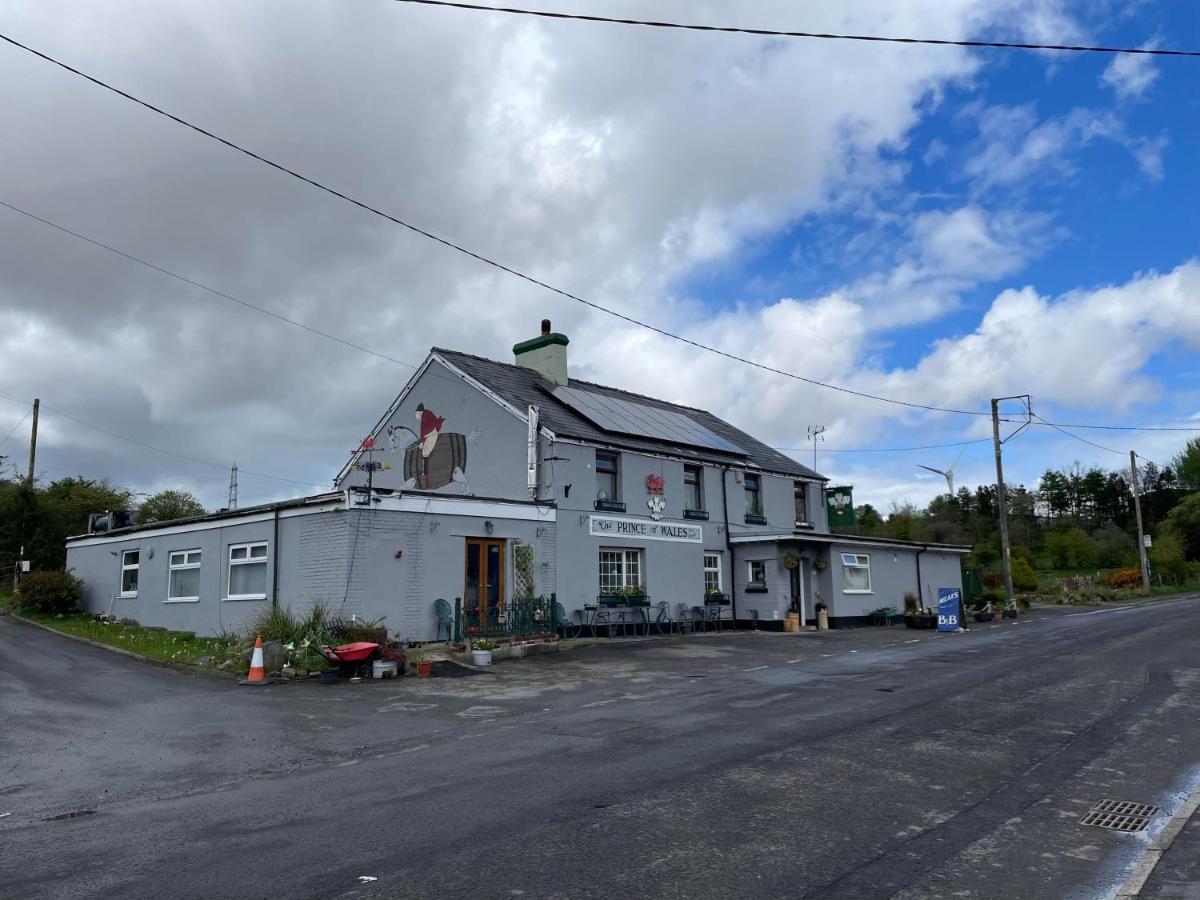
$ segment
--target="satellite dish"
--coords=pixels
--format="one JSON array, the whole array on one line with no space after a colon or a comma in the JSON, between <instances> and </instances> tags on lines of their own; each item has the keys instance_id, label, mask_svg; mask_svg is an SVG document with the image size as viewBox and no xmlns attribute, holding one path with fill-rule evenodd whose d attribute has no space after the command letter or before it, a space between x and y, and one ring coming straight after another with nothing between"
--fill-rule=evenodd
<instances>
[{"instance_id":1,"label":"satellite dish","mask_svg":"<svg viewBox=\"0 0 1200 900\"><path fill-rule=\"evenodd\" d=\"M965 452L964 446L954 461L946 470L942 470L921 464L915 464L919 467L940 475L945 478L950 496L954 497L954 486L953 473L955 468Z\"/></svg>"}]
</instances>

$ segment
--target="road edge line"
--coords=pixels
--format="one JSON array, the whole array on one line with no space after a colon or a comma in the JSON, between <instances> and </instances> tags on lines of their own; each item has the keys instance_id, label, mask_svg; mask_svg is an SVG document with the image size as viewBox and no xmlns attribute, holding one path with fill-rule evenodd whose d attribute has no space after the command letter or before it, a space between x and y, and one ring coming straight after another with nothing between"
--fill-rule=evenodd
<instances>
[{"instance_id":1,"label":"road edge line","mask_svg":"<svg viewBox=\"0 0 1200 900\"><path fill-rule=\"evenodd\" d=\"M1196 787L1156 837L1151 843L1127 879L1114 895L1114 900L1131 900L1138 897L1164 854L1168 851L1187 823L1200 807L1200 787Z\"/></svg>"}]
</instances>

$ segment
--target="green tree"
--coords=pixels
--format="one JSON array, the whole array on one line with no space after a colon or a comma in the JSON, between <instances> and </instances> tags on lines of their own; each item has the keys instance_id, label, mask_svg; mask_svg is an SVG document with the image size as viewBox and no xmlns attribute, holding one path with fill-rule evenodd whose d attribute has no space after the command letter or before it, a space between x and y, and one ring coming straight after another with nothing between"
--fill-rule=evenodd
<instances>
[{"instance_id":1,"label":"green tree","mask_svg":"<svg viewBox=\"0 0 1200 900\"><path fill-rule=\"evenodd\" d=\"M1176 534L1182 543L1185 558L1193 560L1200 559L1200 492L1188 495L1167 514L1165 525L1166 529Z\"/></svg>"},{"instance_id":2,"label":"green tree","mask_svg":"<svg viewBox=\"0 0 1200 900\"><path fill-rule=\"evenodd\" d=\"M1178 486L1190 490L1200 490L1200 438L1193 438L1187 443L1182 451L1173 458L1172 465Z\"/></svg>"},{"instance_id":3,"label":"green tree","mask_svg":"<svg viewBox=\"0 0 1200 900\"><path fill-rule=\"evenodd\" d=\"M1187 567L1183 540L1175 530L1167 527L1155 538L1154 543L1148 554L1152 575L1167 575L1181 582L1186 579Z\"/></svg>"},{"instance_id":4,"label":"green tree","mask_svg":"<svg viewBox=\"0 0 1200 900\"><path fill-rule=\"evenodd\" d=\"M195 496L186 491L167 489L148 497L139 507L135 515L135 523L140 524L166 521L202 515L207 511Z\"/></svg>"},{"instance_id":5,"label":"green tree","mask_svg":"<svg viewBox=\"0 0 1200 900\"><path fill-rule=\"evenodd\" d=\"M1098 562L1101 567L1112 568L1136 565L1136 541L1124 530L1110 523L1093 532L1091 536L1096 543Z\"/></svg>"},{"instance_id":6,"label":"green tree","mask_svg":"<svg viewBox=\"0 0 1200 900\"><path fill-rule=\"evenodd\" d=\"M50 570L60 569L65 563L65 538L86 532L88 514L131 506L130 492L114 487L106 481L97 481L75 476L56 480L45 487L26 483L0 483L0 565L11 565L23 545L25 549L25 558L31 560L33 569Z\"/></svg>"},{"instance_id":7,"label":"green tree","mask_svg":"<svg viewBox=\"0 0 1200 900\"><path fill-rule=\"evenodd\" d=\"M877 510L869 504L864 504L856 507L855 514L858 532L863 535L878 535L883 527L883 519Z\"/></svg>"},{"instance_id":8,"label":"green tree","mask_svg":"<svg viewBox=\"0 0 1200 900\"><path fill-rule=\"evenodd\" d=\"M1056 568L1074 570L1094 568L1098 561L1098 548L1087 532L1077 526L1066 530L1050 532L1046 537L1045 550L1051 557Z\"/></svg>"}]
</instances>

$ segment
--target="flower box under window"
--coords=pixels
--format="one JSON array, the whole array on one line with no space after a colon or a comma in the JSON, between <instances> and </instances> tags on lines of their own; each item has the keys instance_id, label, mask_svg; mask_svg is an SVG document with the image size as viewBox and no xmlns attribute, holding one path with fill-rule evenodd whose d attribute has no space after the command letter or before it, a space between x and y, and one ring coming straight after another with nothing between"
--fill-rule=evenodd
<instances>
[{"instance_id":1,"label":"flower box under window","mask_svg":"<svg viewBox=\"0 0 1200 900\"><path fill-rule=\"evenodd\" d=\"M745 524L761 525L765 525L769 522L764 515L747 513L744 517Z\"/></svg>"},{"instance_id":2,"label":"flower box under window","mask_svg":"<svg viewBox=\"0 0 1200 900\"><path fill-rule=\"evenodd\" d=\"M705 520L709 520L709 512L702 510L695 510L685 509L682 516L686 519Z\"/></svg>"},{"instance_id":3,"label":"flower box under window","mask_svg":"<svg viewBox=\"0 0 1200 900\"><path fill-rule=\"evenodd\" d=\"M594 504L595 510L614 512L626 512L626 506L624 502L611 500L601 500L597 499Z\"/></svg>"}]
</instances>

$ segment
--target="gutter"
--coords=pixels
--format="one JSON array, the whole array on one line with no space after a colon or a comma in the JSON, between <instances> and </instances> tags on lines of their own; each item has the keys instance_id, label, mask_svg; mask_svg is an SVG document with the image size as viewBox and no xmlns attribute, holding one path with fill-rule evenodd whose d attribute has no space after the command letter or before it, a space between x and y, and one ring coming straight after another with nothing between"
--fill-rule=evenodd
<instances>
[{"instance_id":1,"label":"gutter","mask_svg":"<svg viewBox=\"0 0 1200 900\"><path fill-rule=\"evenodd\" d=\"M915 554L917 585L917 590L919 605L919 609L925 609L924 603L920 556L929 549L927 545L922 547Z\"/></svg>"},{"instance_id":2,"label":"gutter","mask_svg":"<svg viewBox=\"0 0 1200 900\"><path fill-rule=\"evenodd\" d=\"M271 600L273 609L278 609L279 605L278 587L279 533L279 508L277 507L273 510L272 533L272 565L271 588Z\"/></svg>"},{"instance_id":3,"label":"gutter","mask_svg":"<svg viewBox=\"0 0 1200 900\"><path fill-rule=\"evenodd\" d=\"M730 466L722 466L721 470L722 480L722 501L724 526L726 542L730 563L729 567L731 612L735 630L737 621L735 564L734 557L734 548L731 535L728 514L727 485L727 476L730 471Z\"/></svg>"}]
</instances>

